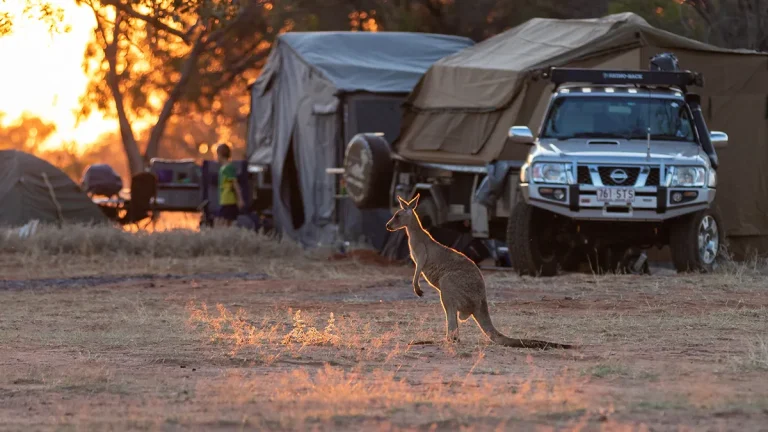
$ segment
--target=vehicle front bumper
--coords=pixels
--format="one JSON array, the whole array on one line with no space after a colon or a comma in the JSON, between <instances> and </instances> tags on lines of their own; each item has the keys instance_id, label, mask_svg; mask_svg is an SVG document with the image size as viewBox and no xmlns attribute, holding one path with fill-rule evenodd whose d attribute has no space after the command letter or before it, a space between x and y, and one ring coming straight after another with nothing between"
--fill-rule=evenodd
<instances>
[{"instance_id":1,"label":"vehicle front bumper","mask_svg":"<svg viewBox=\"0 0 768 432\"><path fill-rule=\"evenodd\" d=\"M519 185L524 199L528 204L577 220L636 221L663 221L708 208L715 196L715 188L670 188L653 186L635 187L635 200L632 204L620 203L605 203L597 200L597 187L592 185L554 185L523 183ZM696 197L680 203L674 203L671 198L675 192L698 192ZM541 189L555 189L560 187L565 193L564 198L559 200L543 195Z\"/></svg>"}]
</instances>

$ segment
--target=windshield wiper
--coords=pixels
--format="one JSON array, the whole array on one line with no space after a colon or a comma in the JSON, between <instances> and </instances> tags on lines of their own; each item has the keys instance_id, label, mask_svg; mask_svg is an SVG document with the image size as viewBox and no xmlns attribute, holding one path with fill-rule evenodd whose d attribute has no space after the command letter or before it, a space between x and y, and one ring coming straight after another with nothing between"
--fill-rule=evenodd
<instances>
[{"instance_id":1,"label":"windshield wiper","mask_svg":"<svg viewBox=\"0 0 768 432\"><path fill-rule=\"evenodd\" d=\"M684 137L680 137L676 135L666 134L651 134L650 137L651 140L656 140L679 141L690 141ZM645 140L649 137L645 134L638 134L636 135L631 135L626 139L633 140Z\"/></svg>"},{"instance_id":2,"label":"windshield wiper","mask_svg":"<svg viewBox=\"0 0 768 432\"><path fill-rule=\"evenodd\" d=\"M576 138L607 138L624 139L627 137L621 134L602 132L582 132L567 136L563 136L555 137L559 140L566 140Z\"/></svg>"},{"instance_id":3,"label":"windshield wiper","mask_svg":"<svg viewBox=\"0 0 768 432\"><path fill-rule=\"evenodd\" d=\"M690 141L684 137L676 136L678 135L666 134L651 134L651 139L654 140L658 140L679 141Z\"/></svg>"}]
</instances>

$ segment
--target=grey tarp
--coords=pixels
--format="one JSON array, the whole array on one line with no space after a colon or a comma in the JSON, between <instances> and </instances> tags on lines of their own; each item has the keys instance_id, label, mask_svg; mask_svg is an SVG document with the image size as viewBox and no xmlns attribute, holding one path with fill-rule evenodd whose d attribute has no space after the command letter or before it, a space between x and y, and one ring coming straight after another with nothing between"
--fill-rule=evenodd
<instances>
[{"instance_id":1,"label":"grey tarp","mask_svg":"<svg viewBox=\"0 0 768 432\"><path fill-rule=\"evenodd\" d=\"M0 151L0 226L21 226L34 219L48 223L88 223L105 222L106 218L101 211L80 188L63 172L49 163L30 154L14 150ZM61 209L61 218L57 206L57 202ZM48 183L43 175L47 176Z\"/></svg>"},{"instance_id":2,"label":"grey tarp","mask_svg":"<svg viewBox=\"0 0 768 432\"><path fill-rule=\"evenodd\" d=\"M550 83L536 78L538 72L552 66L628 69L647 69L650 57L660 52L672 52L679 58L681 67L704 73L705 88L694 88L702 97L704 111L710 129L729 133L730 147L718 151L720 161L717 203L722 212L728 233L733 239L756 241L768 234L768 54L745 50L727 50L682 37L650 26L645 20L631 12L592 19L574 20L534 19L435 63L423 77L408 98L400 137L394 145L400 156L420 161L482 165L495 160L524 159L529 147L506 142L506 134L511 125L528 125L536 134L553 87Z\"/></svg>"},{"instance_id":3,"label":"grey tarp","mask_svg":"<svg viewBox=\"0 0 768 432\"><path fill-rule=\"evenodd\" d=\"M398 106L431 64L472 44L471 40L459 37L417 33L383 32L376 33L356 32L295 32L279 36L259 77L251 88L251 112L248 125L248 162L270 165L273 191L273 213L277 229L307 245L330 242L335 234L334 217L337 208L335 197L335 177L325 173L327 168L340 166L348 115L345 104L349 94L399 95ZM396 111L395 116L399 128L400 113Z\"/></svg>"}]
</instances>

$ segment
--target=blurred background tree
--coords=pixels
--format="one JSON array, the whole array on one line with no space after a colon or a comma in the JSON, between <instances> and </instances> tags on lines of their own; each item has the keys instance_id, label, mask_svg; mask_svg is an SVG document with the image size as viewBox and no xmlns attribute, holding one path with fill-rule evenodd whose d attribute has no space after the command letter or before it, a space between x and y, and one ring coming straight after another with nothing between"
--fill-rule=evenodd
<instances>
[{"instance_id":1,"label":"blurred background tree","mask_svg":"<svg viewBox=\"0 0 768 432\"><path fill-rule=\"evenodd\" d=\"M83 68L91 79L82 99L82 116L88 116L94 109L117 118L126 155L132 173L141 171L150 159L158 155L165 130L175 112L220 114L222 92L235 88L244 94L247 79L251 78L268 54L271 43L280 31L290 29L290 25L271 1L145 0L126 2L119 0L75 0L93 9L97 27L85 54ZM143 125L149 132L141 145L137 125Z\"/></svg>"},{"instance_id":2,"label":"blurred background tree","mask_svg":"<svg viewBox=\"0 0 768 432\"><path fill-rule=\"evenodd\" d=\"M758 0L347 0L102 0L70 0L91 9L97 24L83 57L83 70L89 77L89 84L81 99L80 118L99 112L117 120L119 127L116 133L106 135L84 153L78 153L71 143L63 143L55 159L78 177L81 162L98 157L113 163L117 151L126 155L124 166L115 166L122 175L142 170L151 157L211 159L215 142L228 141L235 147L236 157L245 157L245 130L249 101L247 83L255 79L278 33L293 30L413 31L465 35L478 42L536 17L565 18L587 18L628 11L637 13L658 28L724 47L768 50L768 3ZM36 152L49 135L52 125L29 114L10 122L0 118L0 145ZM44 21L52 32L67 32L68 26L62 11L44 0L25 0L25 14ZM8 0L0 0L0 35L13 30L13 16L1 9Z\"/></svg>"},{"instance_id":3,"label":"blurred background tree","mask_svg":"<svg viewBox=\"0 0 768 432\"><path fill-rule=\"evenodd\" d=\"M56 130L55 125L29 113L24 113L18 118L10 122L6 123L6 117L5 113L0 112L0 148L5 149L15 149L30 153L35 153L39 151L42 145Z\"/></svg>"}]
</instances>

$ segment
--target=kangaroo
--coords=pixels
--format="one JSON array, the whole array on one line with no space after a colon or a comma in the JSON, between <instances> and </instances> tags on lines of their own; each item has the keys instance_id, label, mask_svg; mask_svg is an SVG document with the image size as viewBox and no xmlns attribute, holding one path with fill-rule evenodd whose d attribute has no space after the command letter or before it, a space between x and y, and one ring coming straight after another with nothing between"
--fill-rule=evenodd
<instances>
[{"instance_id":1,"label":"kangaroo","mask_svg":"<svg viewBox=\"0 0 768 432\"><path fill-rule=\"evenodd\" d=\"M419 297L424 296L419 284L419 277L423 275L428 284L438 291L446 316L447 323L446 340L455 342L459 342L458 319L465 323L471 316L483 332L492 342L503 346L523 348L569 348L573 346L537 340L509 338L498 331L492 323L489 312L484 279L480 270L475 263L463 254L439 243L423 228L416 211L420 194L417 194L410 202L398 197L401 207L386 224L387 231L393 232L402 229L406 230L411 258L416 266L412 282L414 292Z\"/></svg>"}]
</instances>

